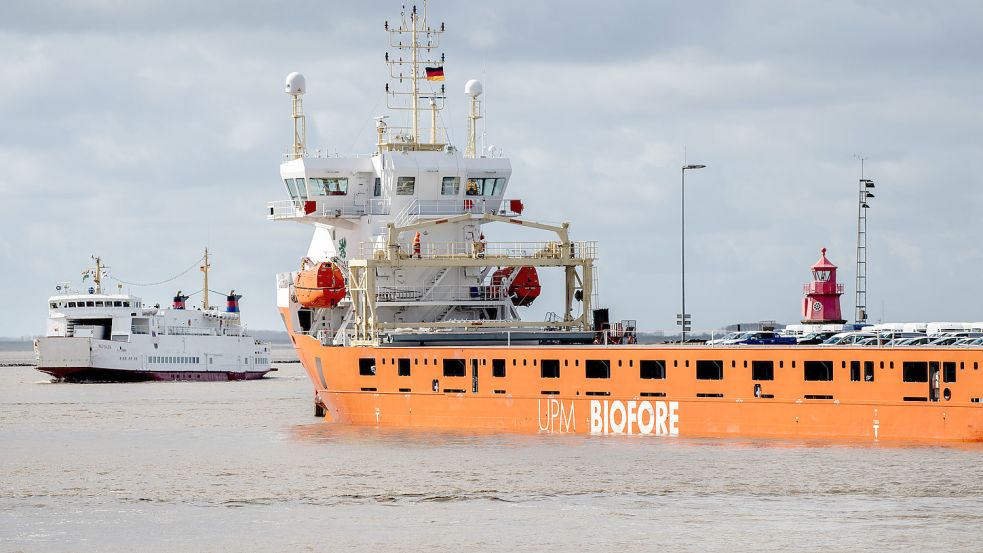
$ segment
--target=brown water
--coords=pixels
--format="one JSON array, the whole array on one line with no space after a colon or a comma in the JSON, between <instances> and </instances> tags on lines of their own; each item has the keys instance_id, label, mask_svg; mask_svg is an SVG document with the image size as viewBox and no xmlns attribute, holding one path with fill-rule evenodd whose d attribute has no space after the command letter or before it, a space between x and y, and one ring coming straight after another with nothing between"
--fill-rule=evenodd
<instances>
[{"instance_id":1,"label":"brown water","mask_svg":"<svg viewBox=\"0 0 983 553\"><path fill-rule=\"evenodd\" d=\"M983 551L983 447L753 440L699 440L628 437L541 436L355 428L325 423L312 416L312 389L298 364L281 364L279 373L262 381L223 383L52 384L30 367L0 367L0 551L316 551L341 550L431 551L654 550L683 551Z\"/></svg>"}]
</instances>

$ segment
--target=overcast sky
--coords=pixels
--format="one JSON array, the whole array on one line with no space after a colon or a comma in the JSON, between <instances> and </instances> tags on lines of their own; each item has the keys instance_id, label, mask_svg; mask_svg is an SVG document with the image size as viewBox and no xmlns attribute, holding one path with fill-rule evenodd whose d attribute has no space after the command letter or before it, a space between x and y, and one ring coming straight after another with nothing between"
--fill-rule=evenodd
<instances>
[{"instance_id":1,"label":"overcast sky","mask_svg":"<svg viewBox=\"0 0 983 553\"><path fill-rule=\"evenodd\" d=\"M977 289L983 266L983 187L983 3L969 1L743 2L451 2L430 3L431 20L447 22L444 44L449 105L443 116L453 142L464 149L467 107L462 84L472 77L484 81L487 139L513 160L509 197L523 198L531 219L571 222L574 238L599 240L600 299L616 318L636 318L642 330L673 329L680 298L680 165L686 161L709 166L686 175L687 305L697 329L763 319L796 322L809 267L825 245L847 288L842 310L852 319L859 163L854 155L867 156L866 175L877 182L870 215L868 306L873 321L983 320L983 296ZM191 266L206 245L214 252L212 289L241 291L245 322L253 329L277 329L274 273L295 269L309 242L309 226L265 220L265 202L285 198L277 167L291 140L290 99L282 93L284 75L295 70L306 74L309 147L341 153L369 153L374 140L372 117L384 113L384 20L397 21L401 4L394 1L353 2L47 1L0 2L0 237L1 337L43 334L47 299L59 281L77 282L92 253L105 257L117 278L155 283ZM167 303L175 290L198 291L200 273L193 271L167 285L130 289L149 303ZM560 290L547 289L531 315L559 309Z\"/></svg>"}]
</instances>

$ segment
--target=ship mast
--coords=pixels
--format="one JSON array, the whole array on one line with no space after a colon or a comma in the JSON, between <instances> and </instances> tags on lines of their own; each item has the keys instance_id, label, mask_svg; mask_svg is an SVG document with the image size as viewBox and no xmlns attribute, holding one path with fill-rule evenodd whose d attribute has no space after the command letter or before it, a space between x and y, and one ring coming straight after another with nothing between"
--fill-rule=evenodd
<instances>
[{"instance_id":1,"label":"ship mast","mask_svg":"<svg viewBox=\"0 0 983 553\"><path fill-rule=\"evenodd\" d=\"M102 276L102 271L106 268L101 265L101 257L97 256L91 256L95 262L96 266L94 270L93 280L95 284L95 294L102 294L101 284Z\"/></svg>"},{"instance_id":2,"label":"ship mast","mask_svg":"<svg viewBox=\"0 0 983 553\"><path fill-rule=\"evenodd\" d=\"M203 310L206 311L209 309L209 297L208 274L210 267L208 249L205 247L203 262L199 269L203 272Z\"/></svg>"},{"instance_id":3,"label":"ship mast","mask_svg":"<svg viewBox=\"0 0 983 553\"><path fill-rule=\"evenodd\" d=\"M388 109L410 111L410 122L409 135L401 138L398 149L409 150L441 150L444 146L439 140L438 113L444 106L446 98L444 85L429 95L421 95L420 80L435 81L444 81L443 68L445 57L442 53L439 59L430 57L431 50L439 48L439 35L446 31L443 23L436 29L428 26L426 1L424 1L422 17L415 5L411 8L408 21L405 9L401 14L402 18L399 27L390 27L387 20L384 25L385 30L390 33L390 47L400 51L409 49L409 59L405 61L402 55L390 57L389 52L385 53L385 63L390 67L390 78L397 80L395 87L386 84L387 105ZM421 100L427 100L431 115L431 130L429 143L421 143L420 119ZM409 92L397 90L405 79L409 80ZM393 148L393 142L384 143L379 144ZM408 41L404 40L404 35L408 35ZM383 125L379 132L386 130ZM403 71L404 65L408 71Z\"/></svg>"}]
</instances>

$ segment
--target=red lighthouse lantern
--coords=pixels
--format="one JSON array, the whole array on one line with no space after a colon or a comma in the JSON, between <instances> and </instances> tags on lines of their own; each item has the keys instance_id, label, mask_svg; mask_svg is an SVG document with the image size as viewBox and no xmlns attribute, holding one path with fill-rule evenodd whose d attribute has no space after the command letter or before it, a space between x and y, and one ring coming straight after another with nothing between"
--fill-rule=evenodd
<instances>
[{"instance_id":1,"label":"red lighthouse lantern","mask_svg":"<svg viewBox=\"0 0 983 553\"><path fill-rule=\"evenodd\" d=\"M846 322L842 317L840 307L840 297L844 292L843 284L837 284L836 277L837 267L830 262L825 256L826 248L822 248L820 260L812 266L813 282L805 285L802 312L802 322L806 324L842 324Z\"/></svg>"}]
</instances>

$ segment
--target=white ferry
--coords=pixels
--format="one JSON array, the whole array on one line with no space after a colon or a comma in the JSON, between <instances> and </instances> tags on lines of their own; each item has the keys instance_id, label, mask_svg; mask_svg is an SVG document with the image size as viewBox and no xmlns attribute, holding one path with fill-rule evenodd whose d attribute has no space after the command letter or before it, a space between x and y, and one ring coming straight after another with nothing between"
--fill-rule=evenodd
<instances>
[{"instance_id":1,"label":"white ferry","mask_svg":"<svg viewBox=\"0 0 983 553\"><path fill-rule=\"evenodd\" d=\"M63 381L80 382L161 381L217 381L257 379L276 369L271 367L270 345L247 335L241 323L238 302L241 296L230 291L225 311L208 304L208 292L203 293L202 307L195 309L186 308L187 296L178 291L170 308L144 305L140 298L124 293L105 293L101 285L107 271L100 258L95 257L96 267L82 274L93 277L93 284L85 290L76 290L66 283L56 285L56 294L48 299L49 313L46 336L35 340L38 370ZM201 267L207 292L208 254L207 249Z\"/></svg>"}]
</instances>

